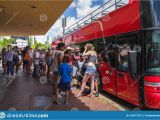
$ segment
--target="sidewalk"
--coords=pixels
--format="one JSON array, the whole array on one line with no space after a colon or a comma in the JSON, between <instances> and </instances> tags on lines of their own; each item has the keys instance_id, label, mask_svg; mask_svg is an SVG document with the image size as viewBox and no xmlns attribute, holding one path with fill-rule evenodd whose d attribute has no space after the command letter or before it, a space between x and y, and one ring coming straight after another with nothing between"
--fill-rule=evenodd
<instances>
[{"instance_id":1,"label":"sidewalk","mask_svg":"<svg viewBox=\"0 0 160 120\"><path fill-rule=\"evenodd\" d=\"M2 65L0 63L0 101L2 99L7 90L6 85L7 85L7 81L5 77L2 73L3 71L2 69Z\"/></svg>"},{"instance_id":2,"label":"sidewalk","mask_svg":"<svg viewBox=\"0 0 160 120\"><path fill-rule=\"evenodd\" d=\"M13 110L11 109L18 110L99 110L125 110L124 108L105 97L101 95L99 96L101 97L94 97L90 98L86 96L81 96L83 97L77 98L75 97L78 92L79 91L75 88L72 90L69 102L69 104L64 106L62 98L64 95L63 93L60 97L60 104L58 105L53 104L52 101L54 96L52 96L52 86L48 83L42 84L39 80L33 79L31 74L26 74L21 71L20 71L16 78L13 82L9 87L1 87L1 91L5 92L5 94L3 98L0 102L0 110Z\"/></svg>"}]
</instances>

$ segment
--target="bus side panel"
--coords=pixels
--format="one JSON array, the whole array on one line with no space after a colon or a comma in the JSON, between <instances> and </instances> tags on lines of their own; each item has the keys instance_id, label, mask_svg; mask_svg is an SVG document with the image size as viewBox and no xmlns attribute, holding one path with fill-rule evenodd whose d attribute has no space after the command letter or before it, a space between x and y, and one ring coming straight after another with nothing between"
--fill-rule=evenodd
<instances>
[{"instance_id":1,"label":"bus side panel","mask_svg":"<svg viewBox=\"0 0 160 120\"><path fill-rule=\"evenodd\" d=\"M111 68L109 64L105 62L101 62L100 64L99 62L99 69L102 79L103 86L103 90L110 93L114 95L116 95L116 71ZM108 73L108 70L112 71L112 73Z\"/></svg>"},{"instance_id":2,"label":"bus side panel","mask_svg":"<svg viewBox=\"0 0 160 120\"><path fill-rule=\"evenodd\" d=\"M95 39L104 37L105 36L112 36L118 34L127 33L133 31L140 30L140 20L139 5L139 1L134 1L134 2L123 7L104 16L90 24L66 36L65 35L65 39L68 45L70 41L72 44L73 40L75 44L86 41ZM71 39L72 37L72 41Z\"/></svg>"},{"instance_id":3,"label":"bus side panel","mask_svg":"<svg viewBox=\"0 0 160 120\"><path fill-rule=\"evenodd\" d=\"M149 108L158 109L160 108L160 93L151 93L153 92L144 91L145 99L145 106Z\"/></svg>"},{"instance_id":4,"label":"bus side panel","mask_svg":"<svg viewBox=\"0 0 160 120\"><path fill-rule=\"evenodd\" d=\"M149 108L158 109L160 108L160 76L145 76L144 79L144 90L145 102L145 106Z\"/></svg>"},{"instance_id":5,"label":"bus side panel","mask_svg":"<svg viewBox=\"0 0 160 120\"><path fill-rule=\"evenodd\" d=\"M137 0L135 1L131 4L129 4L117 10L112 12L106 16L102 17L101 20L101 21L103 25L104 31L103 29L104 33L104 36L110 36L112 35L126 33L132 31L140 30L140 18L139 1ZM105 19L103 18L108 17Z\"/></svg>"},{"instance_id":6,"label":"bus side panel","mask_svg":"<svg viewBox=\"0 0 160 120\"><path fill-rule=\"evenodd\" d=\"M117 83L118 81L117 86L118 84L117 89L117 96L135 105L139 106L139 101L138 86L138 80L133 81L133 80L130 75L129 73L119 72L118 70L117 75ZM122 76L118 74L122 74L124 76Z\"/></svg>"}]
</instances>

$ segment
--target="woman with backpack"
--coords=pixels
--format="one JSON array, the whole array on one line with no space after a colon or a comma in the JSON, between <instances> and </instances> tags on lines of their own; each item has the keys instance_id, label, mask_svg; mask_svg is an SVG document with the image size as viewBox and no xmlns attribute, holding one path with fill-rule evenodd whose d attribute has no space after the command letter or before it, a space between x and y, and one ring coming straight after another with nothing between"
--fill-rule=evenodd
<instances>
[{"instance_id":1,"label":"woman with backpack","mask_svg":"<svg viewBox=\"0 0 160 120\"><path fill-rule=\"evenodd\" d=\"M31 52L30 48L28 48L25 53L23 61L24 59L26 66L26 73L30 73L31 69L30 66L31 68L32 60Z\"/></svg>"}]
</instances>

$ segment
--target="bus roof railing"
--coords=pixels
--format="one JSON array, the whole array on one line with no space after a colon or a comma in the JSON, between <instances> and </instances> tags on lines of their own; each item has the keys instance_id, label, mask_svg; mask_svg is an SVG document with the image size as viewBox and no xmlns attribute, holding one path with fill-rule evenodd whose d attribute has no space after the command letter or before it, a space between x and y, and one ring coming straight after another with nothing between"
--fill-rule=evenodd
<instances>
[{"instance_id":1,"label":"bus roof railing","mask_svg":"<svg viewBox=\"0 0 160 120\"><path fill-rule=\"evenodd\" d=\"M124 0L114 0L114 2L114 3L111 2L113 2L113 0L109 0L109 1L105 3L101 6L96 9L81 19L77 21L77 22L70 26L65 29L65 35L69 34L78 30L97 20L103 16L107 15L109 13L122 7L126 5L126 3L122 2ZM54 40L53 41L62 37L63 37L63 32L59 33L58 35L54 36ZM110 3L111 3L112 3L111 5Z\"/></svg>"}]
</instances>

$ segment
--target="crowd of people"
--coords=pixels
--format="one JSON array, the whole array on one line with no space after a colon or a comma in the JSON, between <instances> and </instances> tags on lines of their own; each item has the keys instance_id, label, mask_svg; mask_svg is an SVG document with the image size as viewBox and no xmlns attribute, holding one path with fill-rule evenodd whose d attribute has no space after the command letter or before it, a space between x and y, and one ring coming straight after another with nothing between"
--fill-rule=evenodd
<instances>
[{"instance_id":1,"label":"crowd of people","mask_svg":"<svg viewBox=\"0 0 160 120\"><path fill-rule=\"evenodd\" d=\"M53 87L53 93L55 94L55 98L54 102L55 104L59 104L58 95L59 97L59 92L61 91L65 92L65 98L64 103L67 104L68 102L69 94L73 87L76 85L77 89L79 89L79 94L78 92L77 97L81 97L85 91L86 85L89 85L90 89L90 93L86 96L92 97L94 94L94 90L95 92L95 96L97 97L99 96L98 89L98 82L95 76L97 71L96 65L97 61L97 54L92 44L86 44L85 49L86 50L82 51L82 54L79 47L78 46L74 47L66 47L64 43L59 43L56 49L50 48L47 49L49 50L39 49L40 48L32 49L31 47L27 46L24 50L20 51L19 52L18 47L12 47L11 45L7 46L7 49L3 47L2 54L2 64L4 72L7 76L7 78L12 79L13 79L18 72L21 65L21 61L23 64L23 72L26 74L32 74L35 79L39 79L42 76L46 76L48 80L50 82ZM33 67L33 72L32 70Z\"/></svg>"},{"instance_id":2,"label":"crowd of people","mask_svg":"<svg viewBox=\"0 0 160 120\"><path fill-rule=\"evenodd\" d=\"M4 48L2 50L2 63L3 71L4 71L3 73L7 75L7 78L9 78L13 79L15 74L18 73L19 67L20 67L20 63L19 59L20 61L18 48L17 46L13 47L10 45L8 45L7 48L8 49Z\"/></svg>"}]
</instances>

